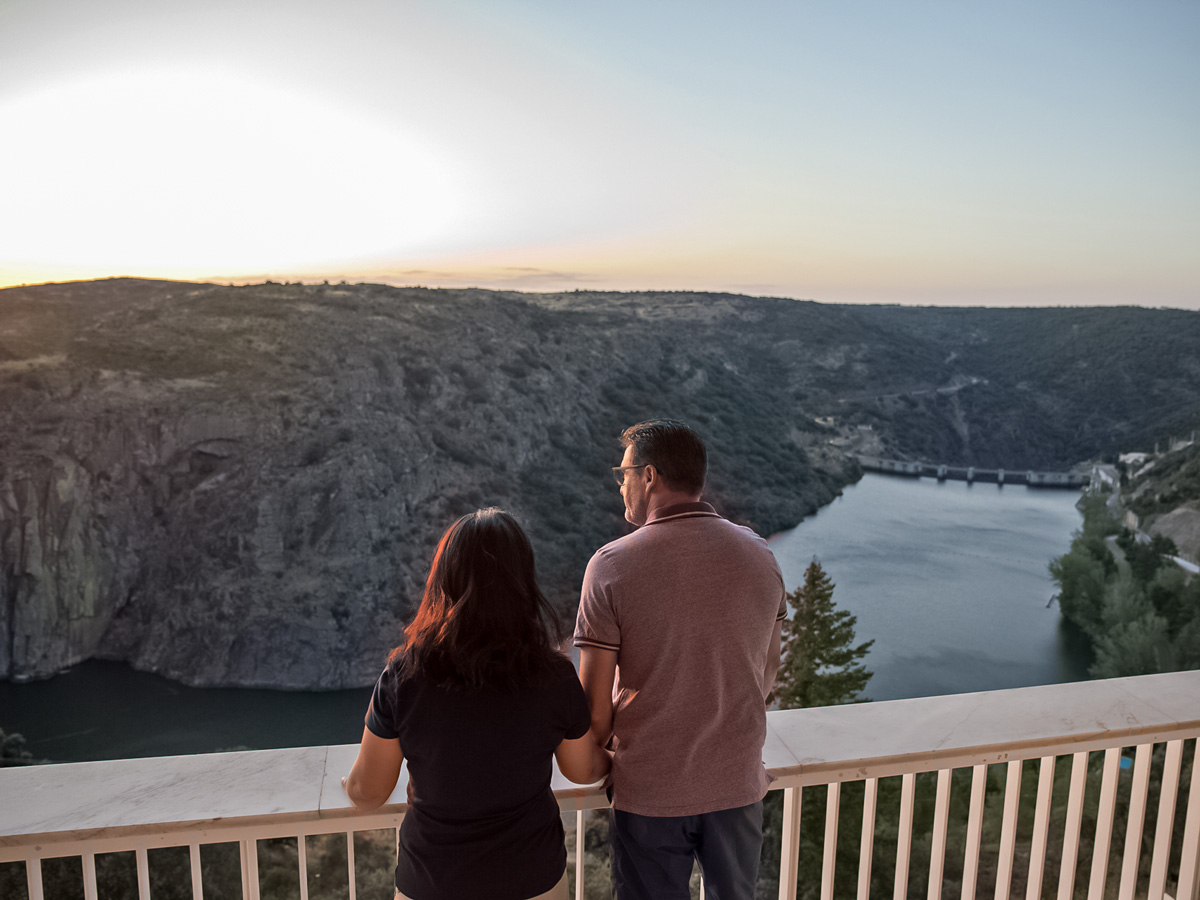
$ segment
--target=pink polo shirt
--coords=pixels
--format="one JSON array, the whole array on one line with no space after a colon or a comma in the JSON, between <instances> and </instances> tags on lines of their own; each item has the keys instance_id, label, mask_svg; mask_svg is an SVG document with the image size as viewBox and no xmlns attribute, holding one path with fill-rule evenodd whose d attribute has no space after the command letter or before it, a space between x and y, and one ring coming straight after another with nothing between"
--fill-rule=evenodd
<instances>
[{"instance_id":1,"label":"pink polo shirt","mask_svg":"<svg viewBox=\"0 0 1200 900\"><path fill-rule=\"evenodd\" d=\"M785 592L779 567L767 543L751 530L722 519L707 502L677 504L657 511L635 532L603 546L590 560L585 574L574 639L575 646L617 650L618 666L614 687L613 806L618 809L647 816L683 816L744 806L762 799L770 782L760 757L766 731L763 677L774 622L786 616Z\"/></svg>"}]
</instances>

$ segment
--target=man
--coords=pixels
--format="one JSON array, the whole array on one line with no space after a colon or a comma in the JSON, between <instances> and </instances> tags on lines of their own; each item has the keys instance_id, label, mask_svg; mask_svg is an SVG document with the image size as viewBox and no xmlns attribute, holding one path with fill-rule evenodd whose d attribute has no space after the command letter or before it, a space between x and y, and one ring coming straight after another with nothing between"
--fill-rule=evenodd
<instances>
[{"instance_id":1,"label":"man","mask_svg":"<svg viewBox=\"0 0 1200 900\"><path fill-rule=\"evenodd\" d=\"M753 898L762 839L762 803L769 781L760 756L765 737L765 702L779 665L781 624L787 610L781 572L767 543L749 529L732 524L701 499L707 470L707 451L695 431L679 421L660 419L635 424L620 435L625 455L615 471L628 520L639 529L599 549L586 569L574 640L580 651L580 676L590 704L593 736L614 750L610 828L614 883L618 900L668 900L687 897L693 858L699 861L710 899Z\"/></svg>"}]
</instances>

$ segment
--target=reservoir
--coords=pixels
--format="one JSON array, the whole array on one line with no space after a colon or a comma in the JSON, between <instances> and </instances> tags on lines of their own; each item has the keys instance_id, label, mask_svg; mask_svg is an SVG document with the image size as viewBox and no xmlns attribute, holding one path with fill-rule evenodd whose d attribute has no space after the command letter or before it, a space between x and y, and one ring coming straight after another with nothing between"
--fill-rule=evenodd
<instances>
[{"instance_id":1,"label":"reservoir","mask_svg":"<svg viewBox=\"0 0 1200 900\"><path fill-rule=\"evenodd\" d=\"M874 675L865 692L870 699L883 700L1028 686L1086 679L1090 658L1085 639L1062 621L1047 563L1068 550L1073 532L1082 525L1075 491L868 474L829 505L794 528L770 539L789 592L803 584L805 568L816 557L835 586L834 603L857 617L857 642L876 641L863 662Z\"/></svg>"},{"instance_id":2,"label":"reservoir","mask_svg":"<svg viewBox=\"0 0 1200 900\"><path fill-rule=\"evenodd\" d=\"M878 700L1044 684L1085 678L1088 659L1083 641L1061 625L1047 564L1066 551L1080 522L1076 492L867 475L835 501L793 529L770 539L789 591L802 584L805 567L816 556L835 585L834 602L857 617L857 641L876 640L864 663L874 674L866 695ZM325 692L190 688L118 663L90 661L47 681L19 685L0 681L0 728L25 734L34 756L56 762L358 742L371 689Z\"/></svg>"}]
</instances>

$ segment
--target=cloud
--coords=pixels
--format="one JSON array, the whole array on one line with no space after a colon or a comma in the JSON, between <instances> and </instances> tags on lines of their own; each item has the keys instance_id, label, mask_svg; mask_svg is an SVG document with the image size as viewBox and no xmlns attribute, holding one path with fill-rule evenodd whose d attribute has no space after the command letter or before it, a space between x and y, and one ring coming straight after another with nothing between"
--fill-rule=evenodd
<instances>
[{"instance_id":1,"label":"cloud","mask_svg":"<svg viewBox=\"0 0 1200 900\"><path fill-rule=\"evenodd\" d=\"M510 266L501 268L500 272L513 274L499 274L488 281L495 281L509 286L540 287L550 290L565 284L591 283L595 281L594 276L579 272L568 272L531 267L520 267Z\"/></svg>"},{"instance_id":2,"label":"cloud","mask_svg":"<svg viewBox=\"0 0 1200 900\"><path fill-rule=\"evenodd\" d=\"M439 279L454 279L458 277L458 273L453 271L426 269L406 269L391 273L387 273L386 277L390 278L407 277L415 277Z\"/></svg>"},{"instance_id":3,"label":"cloud","mask_svg":"<svg viewBox=\"0 0 1200 900\"><path fill-rule=\"evenodd\" d=\"M450 288L476 287L497 289L553 291L570 289L578 285L596 283L596 277L588 273L550 269L532 266L497 266L484 268L466 267L460 270L415 268L365 272L344 276L353 281L365 280L380 281L397 286L421 285Z\"/></svg>"},{"instance_id":4,"label":"cloud","mask_svg":"<svg viewBox=\"0 0 1200 900\"><path fill-rule=\"evenodd\" d=\"M762 296L769 295L778 295L786 292L784 288L778 284L770 283L737 283L733 284L728 284L725 289L731 293L754 295Z\"/></svg>"}]
</instances>

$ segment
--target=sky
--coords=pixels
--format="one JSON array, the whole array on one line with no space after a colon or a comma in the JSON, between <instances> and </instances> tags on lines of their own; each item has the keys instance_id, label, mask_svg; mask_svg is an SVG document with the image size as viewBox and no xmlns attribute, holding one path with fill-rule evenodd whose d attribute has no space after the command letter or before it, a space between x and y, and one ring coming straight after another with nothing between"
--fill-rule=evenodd
<instances>
[{"instance_id":1,"label":"sky","mask_svg":"<svg viewBox=\"0 0 1200 900\"><path fill-rule=\"evenodd\" d=\"M547 0L104 0L0 0L0 285L125 275L230 282L321 279L530 290L613 289L711 290L837 302L957 305L1143 305L1200 309L1200 3L1190 0L997 3L611 0L601 5Z\"/></svg>"}]
</instances>

